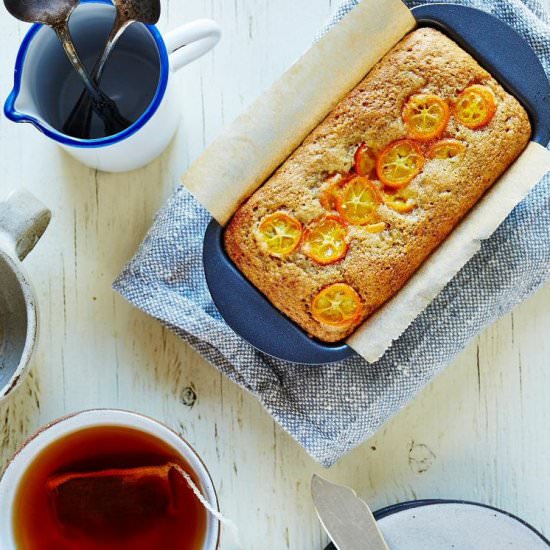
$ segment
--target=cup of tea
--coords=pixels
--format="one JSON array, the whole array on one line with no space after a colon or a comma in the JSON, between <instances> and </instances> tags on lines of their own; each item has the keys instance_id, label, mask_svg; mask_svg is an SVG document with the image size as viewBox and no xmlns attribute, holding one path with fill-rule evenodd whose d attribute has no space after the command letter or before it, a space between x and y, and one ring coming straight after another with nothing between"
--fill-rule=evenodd
<instances>
[{"instance_id":1,"label":"cup of tea","mask_svg":"<svg viewBox=\"0 0 550 550\"><path fill-rule=\"evenodd\" d=\"M181 98L177 93L174 83L174 73L212 49L221 37L220 27L212 20L201 19L179 27L163 36L155 26L134 23L122 35L107 62L100 84L101 89L115 102L120 113L129 123L128 127L113 135L107 135L106 125L97 114L93 115L85 136L68 135L67 124L84 89L80 77L71 66L55 33L48 27L38 24L33 25L23 40L16 60L13 90L5 102L4 113L11 121L31 123L46 136L87 166L104 171L117 172L132 170L146 165L163 152L174 135L179 123ZM116 15L115 7L107 0L82 0L70 18L69 27L78 52L90 72L102 52Z\"/></svg>"},{"instance_id":2,"label":"cup of tea","mask_svg":"<svg viewBox=\"0 0 550 550\"><path fill-rule=\"evenodd\" d=\"M38 338L38 309L35 295L31 283L22 266L22 262L34 247L46 229L51 218L51 211L28 191L20 190L12 193L4 200L0 202L0 401L10 395L23 379L28 371L30 360Z\"/></svg>"},{"instance_id":3,"label":"cup of tea","mask_svg":"<svg viewBox=\"0 0 550 550\"><path fill-rule=\"evenodd\" d=\"M0 538L3 550L72 550L76 548L90 550L214 550L219 547L220 523L214 515L219 513L218 501L212 480L206 467L194 449L174 432L157 421L140 414L118 410L89 410L61 419L45 427L25 443L9 464L0 482Z\"/></svg>"}]
</instances>

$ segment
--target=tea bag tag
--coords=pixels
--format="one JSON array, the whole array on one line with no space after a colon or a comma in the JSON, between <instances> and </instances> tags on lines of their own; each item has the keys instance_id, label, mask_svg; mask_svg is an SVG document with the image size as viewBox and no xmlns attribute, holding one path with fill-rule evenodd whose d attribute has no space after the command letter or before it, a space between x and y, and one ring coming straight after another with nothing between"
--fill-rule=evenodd
<instances>
[{"instance_id":1,"label":"tea bag tag","mask_svg":"<svg viewBox=\"0 0 550 550\"><path fill-rule=\"evenodd\" d=\"M203 495L190 476L179 465L174 465L174 469L182 476L199 501L207 511L219 521L222 525L226 527L231 534L234 540L238 550L245 550L240 540L238 528L234 522L220 513L219 511L213 508Z\"/></svg>"}]
</instances>

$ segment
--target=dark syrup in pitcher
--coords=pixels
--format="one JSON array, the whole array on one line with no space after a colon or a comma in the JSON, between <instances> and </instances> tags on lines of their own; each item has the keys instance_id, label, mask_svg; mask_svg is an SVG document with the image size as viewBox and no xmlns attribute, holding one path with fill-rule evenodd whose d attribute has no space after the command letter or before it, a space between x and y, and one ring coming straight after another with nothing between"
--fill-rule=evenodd
<instances>
[{"instance_id":1,"label":"dark syrup in pitcher","mask_svg":"<svg viewBox=\"0 0 550 550\"><path fill-rule=\"evenodd\" d=\"M207 513L185 480L174 471L168 474L169 466L186 471L198 487L198 479L192 469L172 448L153 436L137 430L121 427L97 427L78 431L50 445L37 456L20 482L14 504L14 531L18 549L25 550L197 550L202 548L206 536Z\"/></svg>"},{"instance_id":2,"label":"dark syrup in pitcher","mask_svg":"<svg viewBox=\"0 0 550 550\"><path fill-rule=\"evenodd\" d=\"M157 64L137 57L132 53L117 47L109 60L100 83L100 88L116 105L120 114L128 122L124 126L129 127L140 118L150 105L154 98L159 78L159 69ZM56 118L52 124L56 129L73 137L81 139L100 139L114 134L108 130L109 125L105 124L107 116L100 116L97 109L89 109L91 117L89 123L80 125L80 129L86 129L85 133L78 135L73 132L67 131L75 106L82 93L86 94L79 76L73 71L69 71L60 94ZM120 126L119 131L126 129Z\"/></svg>"},{"instance_id":3,"label":"dark syrup in pitcher","mask_svg":"<svg viewBox=\"0 0 550 550\"><path fill-rule=\"evenodd\" d=\"M134 23L127 29L118 41L108 59L98 86L116 105L120 114L131 126L148 110L154 100L161 80L161 55L153 34L144 24ZM44 37L44 56L49 61L37 69L36 78L40 83L40 93L37 97L40 112L46 123L61 133L82 139L101 139L110 135L103 120L96 112L92 113L91 125L80 126L89 128L86 135L71 135L67 130L67 124L80 97L84 91L83 82L68 60L56 36L52 33ZM109 5L95 6L92 11L89 5L81 4L70 18L70 30L77 50L90 75L95 64L101 55L115 19L115 8Z\"/></svg>"}]
</instances>

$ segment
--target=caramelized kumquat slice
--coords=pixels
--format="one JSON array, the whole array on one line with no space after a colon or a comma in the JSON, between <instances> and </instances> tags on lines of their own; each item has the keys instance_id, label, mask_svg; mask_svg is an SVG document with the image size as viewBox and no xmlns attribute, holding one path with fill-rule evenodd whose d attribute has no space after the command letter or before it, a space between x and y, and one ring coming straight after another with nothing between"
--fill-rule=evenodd
<instances>
[{"instance_id":1,"label":"caramelized kumquat slice","mask_svg":"<svg viewBox=\"0 0 550 550\"><path fill-rule=\"evenodd\" d=\"M454 112L456 119L465 126L471 129L478 129L488 124L492 119L496 112L496 102L495 97L491 89L486 86L476 84L468 87L460 93L455 103Z\"/></svg>"},{"instance_id":2,"label":"caramelized kumquat slice","mask_svg":"<svg viewBox=\"0 0 550 550\"><path fill-rule=\"evenodd\" d=\"M340 173L334 173L326 178L324 187L322 188L319 199L322 207L329 211L333 211L336 210L336 199L340 190L340 186L345 180L347 177Z\"/></svg>"},{"instance_id":3,"label":"caramelized kumquat slice","mask_svg":"<svg viewBox=\"0 0 550 550\"><path fill-rule=\"evenodd\" d=\"M315 262L322 265L327 265L335 262L345 257L348 249L347 239L348 231L342 220L336 216L326 216L312 223L307 229L304 235L304 239L302 249L305 254Z\"/></svg>"},{"instance_id":4,"label":"caramelized kumquat slice","mask_svg":"<svg viewBox=\"0 0 550 550\"><path fill-rule=\"evenodd\" d=\"M412 212L417 207L417 203L412 193L407 189L402 189L389 193L387 192L383 194L384 203L393 210L399 213L404 214Z\"/></svg>"},{"instance_id":5,"label":"caramelized kumquat slice","mask_svg":"<svg viewBox=\"0 0 550 550\"><path fill-rule=\"evenodd\" d=\"M366 231L370 233L379 233L385 230L386 226L385 222L378 222L380 223L371 224L365 227Z\"/></svg>"},{"instance_id":6,"label":"caramelized kumquat slice","mask_svg":"<svg viewBox=\"0 0 550 550\"><path fill-rule=\"evenodd\" d=\"M337 210L345 221L355 225L364 225L372 223L375 219L378 205L382 203L382 199L380 193L376 187L371 181L364 177L357 176L352 178L343 185L337 197L336 204Z\"/></svg>"},{"instance_id":7,"label":"caramelized kumquat slice","mask_svg":"<svg viewBox=\"0 0 550 550\"><path fill-rule=\"evenodd\" d=\"M429 149L427 155L431 159L438 159L443 160L452 159L464 153L466 149L466 147L463 142L455 139L444 139L433 144Z\"/></svg>"},{"instance_id":8,"label":"caramelized kumquat slice","mask_svg":"<svg viewBox=\"0 0 550 550\"><path fill-rule=\"evenodd\" d=\"M386 186L397 189L405 186L421 172L424 164L424 157L420 148L415 142L409 139L403 139L391 143L385 148L379 156L377 162L377 174L379 178Z\"/></svg>"},{"instance_id":9,"label":"caramelized kumquat slice","mask_svg":"<svg viewBox=\"0 0 550 550\"><path fill-rule=\"evenodd\" d=\"M372 148L367 145L366 143L362 143L358 148L355 154L354 159L354 165L355 171L358 175L363 176L369 177L375 171L376 167L376 157L375 153Z\"/></svg>"},{"instance_id":10,"label":"caramelized kumquat slice","mask_svg":"<svg viewBox=\"0 0 550 550\"><path fill-rule=\"evenodd\" d=\"M360 318L363 312L364 307L360 297L356 291L349 285L344 283L336 283L328 286L323 289L317 294L313 300L311 310L313 316L319 323L332 326L341 327L349 325Z\"/></svg>"},{"instance_id":11,"label":"caramelized kumquat slice","mask_svg":"<svg viewBox=\"0 0 550 550\"><path fill-rule=\"evenodd\" d=\"M257 230L257 237L260 243L269 254L276 257L283 257L289 254L295 250L299 243L302 235L302 224L292 216L282 212L277 212L263 218Z\"/></svg>"},{"instance_id":12,"label":"caramelized kumquat slice","mask_svg":"<svg viewBox=\"0 0 550 550\"><path fill-rule=\"evenodd\" d=\"M417 94L410 97L403 109L403 117L409 138L421 140L429 140L439 137L446 127L449 119L449 108L447 103L437 95L431 94Z\"/></svg>"}]
</instances>

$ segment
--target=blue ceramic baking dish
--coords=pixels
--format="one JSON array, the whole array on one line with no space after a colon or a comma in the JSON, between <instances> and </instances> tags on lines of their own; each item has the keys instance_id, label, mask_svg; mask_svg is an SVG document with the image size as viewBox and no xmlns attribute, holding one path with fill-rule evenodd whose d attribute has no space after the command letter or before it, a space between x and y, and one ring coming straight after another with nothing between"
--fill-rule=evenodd
<instances>
[{"instance_id":1,"label":"blue ceramic baking dish","mask_svg":"<svg viewBox=\"0 0 550 550\"><path fill-rule=\"evenodd\" d=\"M550 84L540 62L528 44L510 27L492 15L476 9L454 4L432 4L411 9L419 26L429 26L441 30L468 52L523 104L529 114L533 130L532 140L546 146L550 140ZM214 219L208 227L204 238L203 257L206 278L213 300L224 319L232 329L257 349L276 358L291 362L307 364L324 364L339 361L352 356L355 352L344 343L328 344L309 337L304 331L272 305L240 272L225 253L223 242L223 229Z\"/></svg>"}]
</instances>

